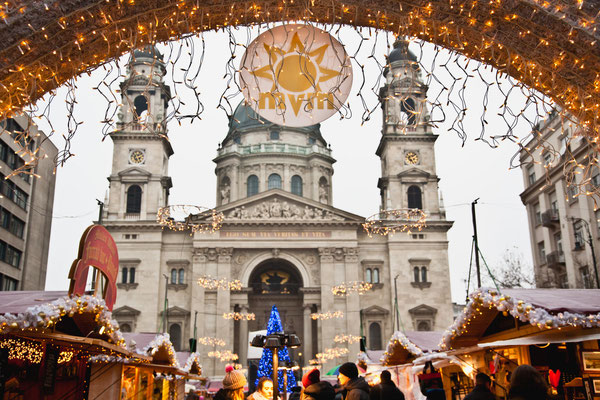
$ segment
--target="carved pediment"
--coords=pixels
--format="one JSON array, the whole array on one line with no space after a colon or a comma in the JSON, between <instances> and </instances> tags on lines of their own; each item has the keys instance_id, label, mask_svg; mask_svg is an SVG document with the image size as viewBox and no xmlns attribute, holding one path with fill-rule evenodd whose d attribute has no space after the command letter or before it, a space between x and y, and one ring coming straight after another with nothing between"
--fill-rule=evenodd
<instances>
[{"instance_id":1,"label":"carved pediment","mask_svg":"<svg viewBox=\"0 0 600 400\"><path fill-rule=\"evenodd\" d=\"M389 314L388 310L376 305L374 305L362 310L364 316L365 315L370 315L374 316L376 315L381 316L385 316Z\"/></svg>"},{"instance_id":2,"label":"carved pediment","mask_svg":"<svg viewBox=\"0 0 600 400\"><path fill-rule=\"evenodd\" d=\"M126 169L119 172L118 171L118 175L122 177L125 176L131 176L150 177L151 173L141 168L137 167L132 167Z\"/></svg>"},{"instance_id":3,"label":"carved pediment","mask_svg":"<svg viewBox=\"0 0 600 400\"><path fill-rule=\"evenodd\" d=\"M415 307L409 310L409 313L413 316L433 316L437 313L437 309L433 307L429 306L425 304L421 304L421 305Z\"/></svg>"},{"instance_id":4,"label":"carved pediment","mask_svg":"<svg viewBox=\"0 0 600 400\"><path fill-rule=\"evenodd\" d=\"M167 310L169 316L177 317L183 317L188 316L190 315L190 311L189 311L177 306L173 306ZM161 310L160 314L161 316L165 312Z\"/></svg>"},{"instance_id":5,"label":"carved pediment","mask_svg":"<svg viewBox=\"0 0 600 400\"><path fill-rule=\"evenodd\" d=\"M266 220L275 222L306 221L341 222L341 221L356 222L363 222L364 218L309 199L294 195L279 189L274 189L249 198L245 198L218 208L216 209L225 215L225 223L232 222ZM206 215L198 215L191 218L196 219L206 218Z\"/></svg>"},{"instance_id":6,"label":"carved pediment","mask_svg":"<svg viewBox=\"0 0 600 400\"><path fill-rule=\"evenodd\" d=\"M119 317L119 316L123 317L128 316L138 316L141 312L138 310L128 306L123 306L114 310L112 313L115 317Z\"/></svg>"},{"instance_id":7,"label":"carved pediment","mask_svg":"<svg viewBox=\"0 0 600 400\"><path fill-rule=\"evenodd\" d=\"M412 168L407 170L399 173L397 176L400 177L422 177L428 179L431 175L431 174L421 169L414 167Z\"/></svg>"}]
</instances>

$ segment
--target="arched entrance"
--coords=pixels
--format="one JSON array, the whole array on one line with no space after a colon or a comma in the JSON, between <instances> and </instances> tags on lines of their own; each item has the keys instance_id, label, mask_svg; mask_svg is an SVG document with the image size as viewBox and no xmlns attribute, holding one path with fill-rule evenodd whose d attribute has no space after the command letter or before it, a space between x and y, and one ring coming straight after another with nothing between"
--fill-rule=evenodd
<instances>
[{"instance_id":1,"label":"arched entrance","mask_svg":"<svg viewBox=\"0 0 600 400\"><path fill-rule=\"evenodd\" d=\"M251 273L248 286L251 290L248 295L249 311L256 315L256 319L249 322L249 330L253 331L266 329L272 306L277 305L285 333L296 333L303 341L303 295L300 289L305 285L298 270L291 262L278 258L266 260L257 265ZM298 351L294 349L290 351L290 356L296 356Z\"/></svg>"}]
</instances>

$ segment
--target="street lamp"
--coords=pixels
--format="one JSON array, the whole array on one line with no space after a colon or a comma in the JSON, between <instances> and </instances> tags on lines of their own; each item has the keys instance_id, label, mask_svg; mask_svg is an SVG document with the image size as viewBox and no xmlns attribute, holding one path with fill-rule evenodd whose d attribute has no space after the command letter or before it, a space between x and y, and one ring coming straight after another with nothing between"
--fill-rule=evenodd
<instances>
[{"instance_id":1,"label":"street lamp","mask_svg":"<svg viewBox=\"0 0 600 400\"><path fill-rule=\"evenodd\" d=\"M301 342L297 335L293 334L274 333L269 335L257 335L252 339L251 346L256 347L260 347L269 349L272 351L273 359L273 399L278 399L279 394L278 379L279 362L278 355L278 351L284 347L297 348L301 346Z\"/></svg>"},{"instance_id":2,"label":"street lamp","mask_svg":"<svg viewBox=\"0 0 600 400\"><path fill-rule=\"evenodd\" d=\"M590 247L592 257L592 261L594 269L596 284L597 288L600 289L600 281L598 273L597 263L595 255L595 251L592 237L589 224L586 220L581 218L571 217L572 222L584 222L588 236L588 243Z\"/></svg>"}]
</instances>

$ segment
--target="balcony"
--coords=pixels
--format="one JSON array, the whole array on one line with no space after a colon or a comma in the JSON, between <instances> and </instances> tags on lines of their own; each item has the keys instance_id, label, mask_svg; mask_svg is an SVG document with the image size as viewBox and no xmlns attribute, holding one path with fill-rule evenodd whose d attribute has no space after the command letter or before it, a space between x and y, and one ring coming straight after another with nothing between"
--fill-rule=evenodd
<instances>
[{"instance_id":1,"label":"balcony","mask_svg":"<svg viewBox=\"0 0 600 400\"><path fill-rule=\"evenodd\" d=\"M546 255L546 261L548 268L550 268L556 270L564 269L565 267L565 259L564 252L560 251L555 251Z\"/></svg>"},{"instance_id":2,"label":"balcony","mask_svg":"<svg viewBox=\"0 0 600 400\"><path fill-rule=\"evenodd\" d=\"M542 225L545 227L553 227L554 225L559 223L559 215L558 210L551 209L542 213L541 217L542 221Z\"/></svg>"},{"instance_id":3,"label":"balcony","mask_svg":"<svg viewBox=\"0 0 600 400\"><path fill-rule=\"evenodd\" d=\"M126 213L125 216L125 220L140 220L140 213Z\"/></svg>"}]
</instances>

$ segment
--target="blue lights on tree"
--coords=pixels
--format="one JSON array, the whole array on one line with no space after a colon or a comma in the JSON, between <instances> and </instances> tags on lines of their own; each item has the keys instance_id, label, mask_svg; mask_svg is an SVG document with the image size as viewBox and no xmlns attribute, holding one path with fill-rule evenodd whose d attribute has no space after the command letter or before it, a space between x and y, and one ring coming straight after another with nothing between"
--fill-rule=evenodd
<instances>
[{"instance_id":1,"label":"blue lights on tree","mask_svg":"<svg viewBox=\"0 0 600 400\"><path fill-rule=\"evenodd\" d=\"M257 377L257 383L259 378L264 377L272 378L273 374L272 353L271 349L264 348L261 358L259 362L259 367ZM278 333L283 333L283 329L279 313L275 304L272 308L269 320L267 326L267 335ZM279 366L285 366L286 361L290 361L290 359L287 347L285 347L278 351L279 361ZM292 371L287 371L287 391L290 392L292 387L296 386L296 379ZM279 391L283 393L283 377L284 371L280 370L278 373L278 379Z\"/></svg>"}]
</instances>

